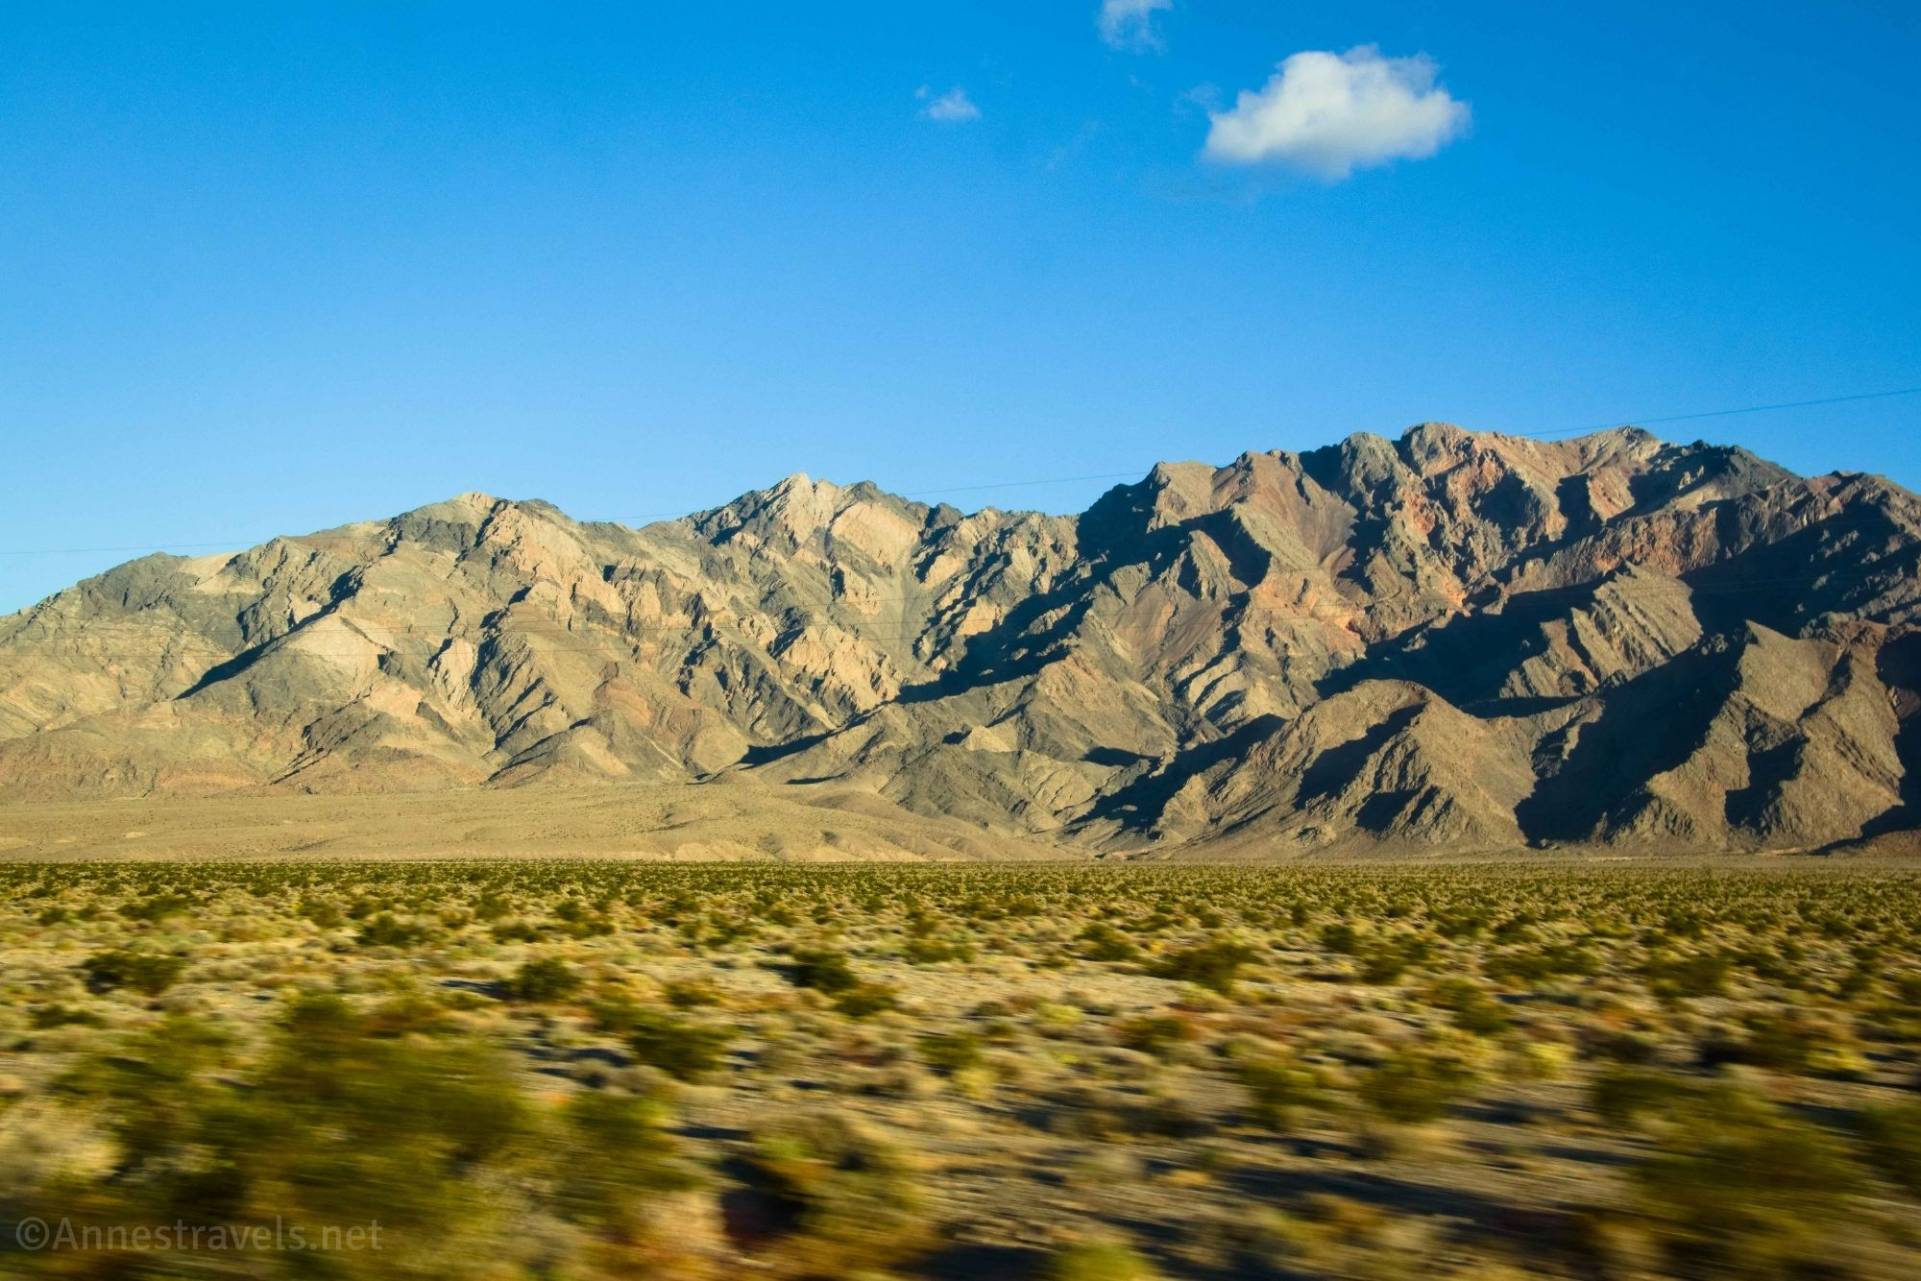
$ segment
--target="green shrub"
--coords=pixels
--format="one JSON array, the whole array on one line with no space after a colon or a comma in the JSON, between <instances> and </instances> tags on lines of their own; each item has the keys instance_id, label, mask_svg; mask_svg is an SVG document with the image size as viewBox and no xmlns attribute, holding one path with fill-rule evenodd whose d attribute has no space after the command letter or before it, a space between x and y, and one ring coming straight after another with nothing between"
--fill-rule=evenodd
<instances>
[{"instance_id":1,"label":"green shrub","mask_svg":"<svg viewBox=\"0 0 1921 1281\"><path fill-rule=\"evenodd\" d=\"M321 929L332 929L345 925L347 918L345 912L333 900L309 897L303 899L296 910L297 914Z\"/></svg>"},{"instance_id":2,"label":"green shrub","mask_svg":"<svg viewBox=\"0 0 1921 1281\"><path fill-rule=\"evenodd\" d=\"M639 1062L653 1066L679 1079L696 1080L710 1073L721 1064L731 1037L724 1029L696 1023L659 1009L637 1008L629 1014L624 1032L626 1042Z\"/></svg>"},{"instance_id":3,"label":"green shrub","mask_svg":"<svg viewBox=\"0 0 1921 1281\"><path fill-rule=\"evenodd\" d=\"M1648 958L1643 967L1651 991L1666 997L1699 997L1719 995L1726 992L1732 966L1728 957L1718 953L1695 953L1682 955L1657 953Z\"/></svg>"},{"instance_id":4,"label":"green shrub","mask_svg":"<svg viewBox=\"0 0 1921 1281\"><path fill-rule=\"evenodd\" d=\"M539 942L543 936L541 930L536 926L526 921L516 920L496 922L491 928L490 933L497 942Z\"/></svg>"},{"instance_id":5,"label":"green shrub","mask_svg":"<svg viewBox=\"0 0 1921 1281\"><path fill-rule=\"evenodd\" d=\"M130 920L143 921L156 923L169 917L186 913L193 905L193 899L179 894L156 894L122 905L119 909L119 914Z\"/></svg>"},{"instance_id":6,"label":"green shrub","mask_svg":"<svg viewBox=\"0 0 1921 1281\"><path fill-rule=\"evenodd\" d=\"M841 992L834 1000L834 1008L840 1013L850 1018L863 1019L898 1007L898 997L894 988L885 984L861 982Z\"/></svg>"},{"instance_id":7,"label":"green shrub","mask_svg":"<svg viewBox=\"0 0 1921 1281\"><path fill-rule=\"evenodd\" d=\"M1543 946L1515 948L1489 958L1483 965L1484 972L1491 980L1536 985L1557 977L1593 975L1597 970L1598 963L1593 953L1581 945L1570 943L1561 943Z\"/></svg>"},{"instance_id":8,"label":"green shrub","mask_svg":"<svg viewBox=\"0 0 1921 1281\"><path fill-rule=\"evenodd\" d=\"M1081 1243L1063 1247L1050 1258L1043 1275L1046 1281L1157 1281L1160 1275L1144 1258L1127 1246L1115 1243Z\"/></svg>"},{"instance_id":9,"label":"green shrub","mask_svg":"<svg viewBox=\"0 0 1921 1281\"><path fill-rule=\"evenodd\" d=\"M412 922L402 922L390 912L384 912L377 916L365 921L357 933L357 940L364 947L406 947L422 942L428 937L429 932L426 927Z\"/></svg>"},{"instance_id":10,"label":"green shrub","mask_svg":"<svg viewBox=\"0 0 1921 1281\"><path fill-rule=\"evenodd\" d=\"M599 1031L623 1037L636 1026L638 1020L650 1008L642 1005L625 992L615 991L606 994L589 1003L588 1008L595 1028Z\"/></svg>"},{"instance_id":11,"label":"green shrub","mask_svg":"<svg viewBox=\"0 0 1921 1281\"><path fill-rule=\"evenodd\" d=\"M1163 1056L1175 1045L1193 1042L1199 1035L1192 1021L1173 1014L1143 1015L1123 1021L1116 1028L1116 1039L1121 1045L1142 1053Z\"/></svg>"},{"instance_id":12,"label":"green shrub","mask_svg":"<svg viewBox=\"0 0 1921 1281\"><path fill-rule=\"evenodd\" d=\"M1192 983L1224 995L1231 992L1240 969L1258 955L1254 949L1240 942L1223 938L1214 938L1168 955L1155 971L1159 976Z\"/></svg>"},{"instance_id":13,"label":"green shrub","mask_svg":"<svg viewBox=\"0 0 1921 1281\"><path fill-rule=\"evenodd\" d=\"M545 1003L563 1000L578 992L583 984L580 975L559 958L536 958L525 961L505 986L508 995L514 1000L531 1003Z\"/></svg>"},{"instance_id":14,"label":"green shrub","mask_svg":"<svg viewBox=\"0 0 1921 1281\"><path fill-rule=\"evenodd\" d=\"M1745 1019L1745 1036L1713 1036L1701 1045L1700 1059L1707 1066L1735 1063L1787 1072L1806 1073L1841 1062L1844 1044L1835 1029L1798 1012L1767 1012Z\"/></svg>"},{"instance_id":15,"label":"green shrub","mask_svg":"<svg viewBox=\"0 0 1921 1281\"><path fill-rule=\"evenodd\" d=\"M1140 955L1140 948L1124 934L1105 922L1093 922L1080 933L1077 949L1084 958L1100 962L1121 962L1133 960Z\"/></svg>"},{"instance_id":16,"label":"green shrub","mask_svg":"<svg viewBox=\"0 0 1921 1281\"><path fill-rule=\"evenodd\" d=\"M934 964L952 961L967 962L975 957L975 949L965 941L945 938L916 937L908 939L903 948L903 956L909 962L917 965Z\"/></svg>"},{"instance_id":17,"label":"green shrub","mask_svg":"<svg viewBox=\"0 0 1921 1281\"><path fill-rule=\"evenodd\" d=\"M490 890L482 894L473 907L473 915L475 919L486 922L492 922L500 919L513 909L512 900L497 891Z\"/></svg>"},{"instance_id":18,"label":"green shrub","mask_svg":"<svg viewBox=\"0 0 1921 1281\"><path fill-rule=\"evenodd\" d=\"M797 987L817 990L830 995L849 990L857 986L860 980L843 954L822 949L802 949L791 952L791 963L788 969L788 979Z\"/></svg>"},{"instance_id":19,"label":"green shrub","mask_svg":"<svg viewBox=\"0 0 1921 1281\"><path fill-rule=\"evenodd\" d=\"M1914 1197L1921 1198L1921 1102L1903 1102L1897 1104L1865 1110L1857 1119L1857 1126L1868 1161L1879 1174Z\"/></svg>"},{"instance_id":20,"label":"green shrub","mask_svg":"<svg viewBox=\"0 0 1921 1281\"><path fill-rule=\"evenodd\" d=\"M554 1197L570 1221L594 1225L615 1239L631 1239L653 1226L652 1219L658 1193L690 1190L701 1185L701 1176L679 1156L678 1145L666 1129L667 1109L655 1099L601 1090L578 1093L566 1106L561 1141L555 1145Z\"/></svg>"},{"instance_id":21,"label":"green shrub","mask_svg":"<svg viewBox=\"0 0 1921 1281\"><path fill-rule=\"evenodd\" d=\"M1373 951L1363 958L1359 976L1362 982L1372 985L1384 985L1393 983L1406 971L1410 963L1407 955L1398 948L1390 946Z\"/></svg>"},{"instance_id":22,"label":"green shrub","mask_svg":"<svg viewBox=\"0 0 1921 1281\"><path fill-rule=\"evenodd\" d=\"M1451 1013L1456 1026L1475 1035L1490 1036L1497 1034L1508 1026L1509 1019L1505 1008L1484 989L1470 980L1456 978L1437 983L1428 996L1432 1004Z\"/></svg>"},{"instance_id":23,"label":"green shrub","mask_svg":"<svg viewBox=\"0 0 1921 1281\"><path fill-rule=\"evenodd\" d=\"M498 1173L530 1134L530 1116L506 1061L489 1047L468 1041L385 1037L336 998L314 998L296 1004L257 1060L229 1061L224 1039L196 1021L172 1017L75 1073L67 1088L102 1108L116 1151L113 1173L82 1194L64 1193L58 1207L78 1225L177 1222L265 1228L265 1246L226 1250L187 1244L146 1261L95 1254L46 1255L55 1276L242 1276L280 1279L310 1276L316 1255L273 1249L277 1228L316 1234L327 1228L381 1226L380 1249L328 1255L326 1275L351 1278L448 1275L495 1233Z\"/></svg>"},{"instance_id":24,"label":"green shrub","mask_svg":"<svg viewBox=\"0 0 1921 1281\"><path fill-rule=\"evenodd\" d=\"M187 959L179 956L117 950L94 955L81 963L88 989L97 994L123 988L134 990L150 997L160 995L175 983L187 967Z\"/></svg>"},{"instance_id":25,"label":"green shrub","mask_svg":"<svg viewBox=\"0 0 1921 1281\"><path fill-rule=\"evenodd\" d=\"M771 1203L771 1219L782 1227L777 1248L802 1276L842 1277L866 1270L889 1268L921 1252L935 1237L917 1167L902 1148L836 1112L797 1116L777 1121L757 1134L746 1172L750 1188Z\"/></svg>"},{"instance_id":26,"label":"green shrub","mask_svg":"<svg viewBox=\"0 0 1921 1281\"><path fill-rule=\"evenodd\" d=\"M1322 948L1336 953L1349 954L1356 952L1360 937L1354 926L1347 922L1337 921L1324 926L1320 932L1319 938Z\"/></svg>"},{"instance_id":27,"label":"green shrub","mask_svg":"<svg viewBox=\"0 0 1921 1281\"><path fill-rule=\"evenodd\" d=\"M1634 1169L1635 1204L1680 1275L1740 1278L1791 1278L1820 1275L1832 1252L1834 1230L1852 1217L1852 1194L1860 1185L1860 1175L1838 1143L1816 1127L1794 1120L1767 1103L1724 1087L1701 1092L1664 1114L1664 1150Z\"/></svg>"},{"instance_id":28,"label":"green shrub","mask_svg":"<svg viewBox=\"0 0 1921 1281\"><path fill-rule=\"evenodd\" d=\"M1694 1083L1670 1074L1630 1065L1608 1067L1595 1075L1589 1086L1590 1103L1599 1117L1613 1127L1623 1127L1637 1123L1646 1114L1664 1110L1692 1096L1698 1088Z\"/></svg>"},{"instance_id":29,"label":"green shrub","mask_svg":"<svg viewBox=\"0 0 1921 1281\"><path fill-rule=\"evenodd\" d=\"M29 1016L29 1025L36 1030L48 1030L66 1026L102 1026L105 1021L98 1016L87 1011L57 1004L35 1008Z\"/></svg>"},{"instance_id":30,"label":"green shrub","mask_svg":"<svg viewBox=\"0 0 1921 1281\"><path fill-rule=\"evenodd\" d=\"M919 1040L920 1057L936 1072L947 1077L980 1065L983 1060L983 1047L981 1039L971 1032L929 1033Z\"/></svg>"},{"instance_id":31,"label":"green shrub","mask_svg":"<svg viewBox=\"0 0 1921 1281\"><path fill-rule=\"evenodd\" d=\"M683 1010L716 1005L721 1001L720 993L710 984L697 980L674 980L663 985L663 994L670 1005Z\"/></svg>"},{"instance_id":32,"label":"green shrub","mask_svg":"<svg viewBox=\"0 0 1921 1281\"><path fill-rule=\"evenodd\" d=\"M1440 1119L1465 1091L1472 1078L1456 1060L1422 1050L1407 1050L1390 1055L1365 1077L1359 1088L1360 1098L1372 1111L1389 1120L1404 1124L1422 1124Z\"/></svg>"},{"instance_id":33,"label":"green shrub","mask_svg":"<svg viewBox=\"0 0 1921 1281\"><path fill-rule=\"evenodd\" d=\"M1290 1059L1278 1057L1261 1057L1238 1063L1235 1074L1249 1097L1249 1118L1258 1124L1278 1130L1289 1129L1300 1110L1318 1105L1324 1101L1325 1094L1319 1074L1312 1069Z\"/></svg>"}]
</instances>

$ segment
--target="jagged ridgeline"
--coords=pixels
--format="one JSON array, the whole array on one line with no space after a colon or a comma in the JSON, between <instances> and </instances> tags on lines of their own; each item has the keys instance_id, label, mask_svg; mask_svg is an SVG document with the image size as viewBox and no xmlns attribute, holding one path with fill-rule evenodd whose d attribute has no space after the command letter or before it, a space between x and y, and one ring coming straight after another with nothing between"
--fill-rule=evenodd
<instances>
[{"instance_id":1,"label":"jagged ridgeline","mask_svg":"<svg viewBox=\"0 0 1921 1281\"><path fill-rule=\"evenodd\" d=\"M575 522L550 505L467 495L389 519L273 541L234 556L142 558L0 621L0 797L12 801L236 791L387 791L749 776L793 789L875 794L899 810L1106 851L1169 850L1240 856L1398 847L1488 849L1550 844L1706 849L1822 847L1903 833L1921 823L1921 499L1872 475L1795 476L1736 448L1667 444L1632 428L1550 443L1424 424L1394 441L1366 434L1312 452L1246 454L1225 467L1166 463L1075 517L933 506L797 476L715 510L642 528Z\"/></svg>"}]
</instances>

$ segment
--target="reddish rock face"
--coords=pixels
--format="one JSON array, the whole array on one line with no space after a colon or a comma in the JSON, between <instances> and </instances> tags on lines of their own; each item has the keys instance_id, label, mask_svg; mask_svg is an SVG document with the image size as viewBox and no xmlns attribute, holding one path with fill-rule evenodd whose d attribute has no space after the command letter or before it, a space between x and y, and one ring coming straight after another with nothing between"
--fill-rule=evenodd
<instances>
[{"instance_id":1,"label":"reddish rock face","mask_svg":"<svg viewBox=\"0 0 1921 1281\"><path fill-rule=\"evenodd\" d=\"M335 791L703 777L728 769L782 782L865 787L910 810L1110 849L1258 855L1395 846L1641 845L1672 849L1809 848L1874 838L1920 825L1921 499L1869 475L1799 478L1735 448L1669 445L1632 428L1550 444L1427 424L1393 441L1364 434L1309 453L1246 454L1224 467L1166 463L1077 516L957 511L797 476L719 509L641 529L574 522L549 505L468 495L393 518L270 543L232 557L147 557L0 621L0 797L23 799L277 788Z\"/></svg>"}]
</instances>

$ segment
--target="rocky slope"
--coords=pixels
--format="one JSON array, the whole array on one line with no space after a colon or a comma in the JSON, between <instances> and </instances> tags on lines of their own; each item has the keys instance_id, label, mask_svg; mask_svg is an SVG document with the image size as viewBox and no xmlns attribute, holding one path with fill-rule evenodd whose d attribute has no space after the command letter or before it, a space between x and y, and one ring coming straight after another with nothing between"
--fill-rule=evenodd
<instances>
[{"instance_id":1,"label":"rocky slope","mask_svg":"<svg viewBox=\"0 0 1921 1281\"><path fill-rule=\"evenodd\" d=\"M1074 517L956 509L795 477L725 507L641 529L574 522L549 505L468 495L393 518L277 540L232 557L145 557L0 621L0 801L287 790L325 793L750 777L789 794L871 795L895 811L1093 850L1265 855L1410 846L1454 850L1566 844L1683 849L1820 848L1921 826L1921 498L1864 474L1801 479L1736 448L1667 444L1632 428L1552 444L1427 424L1393 440L1365 434L1309 452L1246 454L1224 467L1165 463Z\"/></svg>"}]
</instances>

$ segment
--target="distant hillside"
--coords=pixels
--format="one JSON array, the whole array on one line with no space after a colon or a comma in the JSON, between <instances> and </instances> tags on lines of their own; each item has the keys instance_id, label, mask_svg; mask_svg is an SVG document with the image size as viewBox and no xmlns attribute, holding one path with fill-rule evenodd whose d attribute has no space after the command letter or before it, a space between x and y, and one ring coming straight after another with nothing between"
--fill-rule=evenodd
<instances>
[{"instance_id":1,"label":"distant hillside","mask_svg":"<svg viewBox=\"0 0 1921 1281\"><path fill-rule=\"evenodd\" d=\"M1101 851L1176 850L1246 856L1401 847L1454 850L1564 844L1683 850L1816 848L1921 826L1921 498L1882 479L1853 473L1802 479L1736 448L1667 444L1632 428L1552 444L1428 424L1393 441L1365 434L1310 452L1245 454L1225 467L1165 463L1074 517L952 509L796 476L718 509L643 528L577 523L548 504L466 495L395 517L272 542L234 556L142 558L0 620L0 801L293 790L332 793L749 777L800 798L819 786L981 831Z\"/></svg>"}]
</instances>

